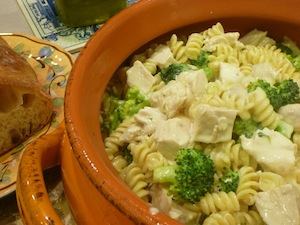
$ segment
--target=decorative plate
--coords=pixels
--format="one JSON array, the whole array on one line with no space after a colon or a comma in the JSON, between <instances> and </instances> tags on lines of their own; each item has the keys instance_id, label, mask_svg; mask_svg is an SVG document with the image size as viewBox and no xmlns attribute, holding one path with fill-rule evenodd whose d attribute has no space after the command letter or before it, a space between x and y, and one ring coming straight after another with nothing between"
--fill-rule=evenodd
<instances>
[{"instance_id":1,"label":"decorative plate","mask_svg":"<svg viewBox=\"0 0 300 225\"><path fill-rule=\"evenodd\" d=\"M70 75L74 60L73 56L57 45L29 35L14 33L0 33L0 37L1 35L15 51L25 58L36 72L38 80L45 89L50 93L53 98L53 112L52 121L40 131L15 148L0 157L0 199L14 191L15 191L18 168L22 154L27 145L33 141L38 137L45 134L53 132L64 118L64 99L65 89L69 75Z\"/></svg>"}]
</instances>

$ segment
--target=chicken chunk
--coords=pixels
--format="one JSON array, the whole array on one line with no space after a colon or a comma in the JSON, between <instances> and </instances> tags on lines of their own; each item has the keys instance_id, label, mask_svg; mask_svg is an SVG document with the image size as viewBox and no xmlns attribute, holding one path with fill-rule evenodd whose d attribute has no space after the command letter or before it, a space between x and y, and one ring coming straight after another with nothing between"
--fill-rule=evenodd
<instances>
[{"instance_id":1,"label":"chicken chunk","mask_svg":"<svg viewBox=\"0 0 300 225\"><path fill-rule=\"evenodd\" d=\"M229 109L213 107L205 104L200 104L195 107L194 124L193 123L194 129L194 141L202 142L207 143L214 143L223 142L231 140L232 136L232 132L234 121L238 111Z\"/></svg>"},{"instance_id":2,"label":"chicken chunk","mask_svg":"<svg viewBox=\"0 0 300 225\"><path fill-rule=\"evenodd\" d=\"M298 188L291 184L286 184L266 192L260 192L254 197L255 199L256 206L262 218L267 225L300 225L300 193Z\"/></svg>"}]
</instances>

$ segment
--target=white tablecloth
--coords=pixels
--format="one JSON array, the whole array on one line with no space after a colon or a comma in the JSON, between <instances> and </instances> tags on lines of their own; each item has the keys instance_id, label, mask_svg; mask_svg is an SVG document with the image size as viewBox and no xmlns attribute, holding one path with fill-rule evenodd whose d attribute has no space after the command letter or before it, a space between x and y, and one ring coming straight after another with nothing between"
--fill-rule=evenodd
<instances>
[{"instance_id":1,"label":"white tablecloth","mask_svg":"<svg viewBox=\"0 0 300 225\"><path fill-rule=\"evenodd\" d=\"M0 31L1 33L6 32L13 32L29 34L33 35L33 33L26 20L21 10L18 5L17 1L15 0L0 0Z\"/></svg>"}]
</instances>

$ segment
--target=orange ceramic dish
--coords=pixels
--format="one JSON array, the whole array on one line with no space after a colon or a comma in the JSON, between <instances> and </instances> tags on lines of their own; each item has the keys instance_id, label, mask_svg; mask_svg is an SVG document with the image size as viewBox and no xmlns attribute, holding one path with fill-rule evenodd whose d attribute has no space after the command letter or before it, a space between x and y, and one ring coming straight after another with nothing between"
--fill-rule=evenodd
<instances>
[{"instance_id":1,"label":"orange ceramic dish","mask_svg":"<svg viewBox=\"0 0 300 225\"><path fill-rule=\"evenodd\" d=\"M202 0L141 0L140 2L119 13L98 30L81 52L73 68L66 91L65 112L65 121L55 133L41 138L25 150L20 166L17 184L17 200L24 224L62 224L50 204L42 177L42 169L57 163L61 163L63 181L66 195L73 215L78 224L180 224L161 213L151 214L150 206L137 197L129 189L119 177L108 158L103 145L100 132L99 115L101 100L104 90L112 75L124 60L147 43L154 40L158 42L171 33L189 33L206 29L217 22L221 22L226 29L238 31L243 34L255 28L268 31L268 35L277 39L287 36L300 43L300 18L297 14L300 10L300 3L296 0L255 0L251 1L243 0L212 0L208 1Z\"/></svg>"}]
</instances>

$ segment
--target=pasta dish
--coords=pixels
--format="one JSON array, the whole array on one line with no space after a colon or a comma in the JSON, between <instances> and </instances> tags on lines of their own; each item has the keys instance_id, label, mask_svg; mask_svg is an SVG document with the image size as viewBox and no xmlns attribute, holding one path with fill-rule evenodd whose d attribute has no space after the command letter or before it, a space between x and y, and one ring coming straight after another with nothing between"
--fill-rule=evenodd
<instances>
[{"instance_id":1,"label":"pasta dish","mask_svg":"<svg viewBox=\"0 0 300 225\"><path fill-rule=\"evenodd\" d=\"M300 50L295 42L287 37L279 42L268 36L268 32L255 29L242 36L239 32L226 32L221 23L217 23L210 28L184 36L173 34L165 44L153 43L142 53L133 55L127 65L122 66L115 74L108 86L103 98L100 119L105 148L111 163L131 190L139 197L151 205L153 213L161 212L184 224L266 224L270 225L285 224L300 225L300 159L298 150L300 146L300 90Z\"/></svg>"}]
</instances>

